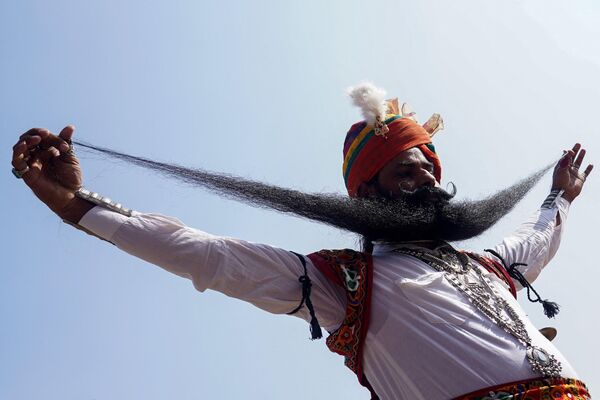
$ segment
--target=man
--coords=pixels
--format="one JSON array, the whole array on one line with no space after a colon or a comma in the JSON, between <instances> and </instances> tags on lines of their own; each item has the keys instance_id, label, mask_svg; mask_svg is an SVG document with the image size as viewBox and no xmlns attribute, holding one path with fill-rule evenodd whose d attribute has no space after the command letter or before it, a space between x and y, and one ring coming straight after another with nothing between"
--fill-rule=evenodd
<instances>
[{"instance_id":1,"label":"man","mask_svg":"<svg viewBox=\"0 0 600 400\"><path fill-rule=\"evenodd\" d=\"M521 183L483 201L459 204L450 201L452 195L440 189L441 165L430 140L442 123L438 115L420 127L409 111L383 99L383 91L365 84L351 90L351 96L362 109L365 120L352 126L345 140L343 174L351 200L309 195L255 183L248 185L232 178L187 170L113 152L105 152L169 174L181 173L186 181L193 175L205 186L282 211L288 211L360 233L364 238L364 251L321 251L305 257L271 246L218 237L187 227L174 218L131 211L108 200L81 190L82 174L70 144L74 129L68 125L57 137L44 129L32 129L22 135L13 149L13 173L24 181L39 199L64 220L116 245L121 249L192 281L197 290L213 289L249 302L272 313L297 315L310 322L314 339L320 337L320 324L329 332L327 347L346 357L346 363L377 399L438 399L529 398L590 399L584 384L577 380L577 373L548 339L534 328L515 299L516 289L525 287L531 300L542 302L549 317L558 311L554 304L540 298L530 284L555 254L570 203L579 195L592 166L579 171L586 152L578 144L565 153L555 168L551 194L534 217L486 255L455 251L445 240L457 240L479 235L510 210L533 183Z\"/></svg>"}]
</instances>

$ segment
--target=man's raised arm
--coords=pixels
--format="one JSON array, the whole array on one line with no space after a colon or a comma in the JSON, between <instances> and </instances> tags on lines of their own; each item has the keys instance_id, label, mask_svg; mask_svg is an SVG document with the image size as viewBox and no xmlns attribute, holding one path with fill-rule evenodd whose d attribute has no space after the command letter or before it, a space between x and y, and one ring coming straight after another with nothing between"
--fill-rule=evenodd
<instances>
[{"instance_id":1,"label":"man's raised arm","mask_svg":"<svg viewBox=\"0 0 600 400\"><path fill-rule=\"evenodd\" d=\"M297 307L302 297L302 286L298 278L304 274L303 265L295 254L272 246L257 244L230 238L218 237L186 226L177 219L157 214L149 214L136 212L120 213L100 207L75 195L82 184L82 172L78 161L71 149L70 141L74 131L73 126L68 126L57 136L44 129L31 129L21 136L13 149L13 173L24 180L38 198L61 218L94 235L110 242L126 252L157 265L170 272L190 279L199 291L212 289L253 304L272 313L286 313ZM312 298L320 323L326 328L336 328L343 320L345 309L345 292L331 283L305 258L308 274L312 282ZM296 315L306 320L311 318L304 306Z\"/></svg>"},{"instance_id":2,"label":"man's raised arm","mask_svg":"<svg viewBox=\"0 0 600 400\"><path fill-rule=\"evenodd\" d=\"M529 282L533 282L538 276L541 271L553 257L558 249L562 233L570 205L580 194L586 179L593 169L593 165L588 165L584 171L580 170L586 152L578 143L570 150L565 153L554 169L551 192L537 212L527 221L523 224L510 236L506 238L494 249L503 259L507 267L515 263L528 264L517 267ZM519 283L515 282L520 289Z\"/></svg>"}]
</instances>

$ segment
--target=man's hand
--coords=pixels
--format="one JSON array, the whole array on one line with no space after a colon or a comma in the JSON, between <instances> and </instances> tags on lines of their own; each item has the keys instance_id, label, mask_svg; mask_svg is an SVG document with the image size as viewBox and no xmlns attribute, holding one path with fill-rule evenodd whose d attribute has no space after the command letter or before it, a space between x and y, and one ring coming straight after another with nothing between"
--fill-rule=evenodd
<instances>
[{"instance_id":1,"label":"man's hand","mask_svg":"<svg viewBox=\"0 0 600 400\"><path fill-rule=\"evenodd\" d=\"M557 189L564 190L562 197L571 202L580 194L586 179L593 169L593 165L589 164L583 172L579 171L586 153L585 149L582 149L578 142L573 148L565 153L554 169L552 189Z\"/></svg>"},{"instance_id":2,"label":"man's hand","mask_svg":"<svg viewBox=\"0 0 600 400\"><path fill-rule=\"evenodd\" d=\"M57 136L45 129L37 128L31 129L22 135L13 148L12 166L18 171L25 171L22 175L23 180L40 200L63 219L76 223L94 205L75 196L75 192L82 186L82 174L78 160L72 152L70 143L74 130L74 126L67 126Z\"/></svg>"}]
</instances>

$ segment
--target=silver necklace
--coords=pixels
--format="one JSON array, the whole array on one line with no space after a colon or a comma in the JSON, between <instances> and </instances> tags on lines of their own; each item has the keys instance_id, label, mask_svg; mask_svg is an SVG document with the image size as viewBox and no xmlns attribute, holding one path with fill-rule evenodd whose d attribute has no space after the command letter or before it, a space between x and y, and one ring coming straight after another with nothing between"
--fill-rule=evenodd
<instances>
[{"instance_id":1,"label":"silver necklace","mask_svg":"<svg viewBox=\"0 0 600 400\"><path fill-rule=\"evenodd\" d=\"M548 353L545 349L532 345L530 337L523 322L517 313L499 293L490 280L482 273L480 269L472 265L468 257L461 254L457 254L454 250L450 253L439 251L437 256L428 252L413 249L401 248L394 251L415 257L429 265L437 271L443 272L446 279L457 289L467 296L470 302L504 331L510 334L526 347L526 357L533 371L541 374L545 377L560 377L562 366L555 356Z\"/></svg>"}]
</instances>

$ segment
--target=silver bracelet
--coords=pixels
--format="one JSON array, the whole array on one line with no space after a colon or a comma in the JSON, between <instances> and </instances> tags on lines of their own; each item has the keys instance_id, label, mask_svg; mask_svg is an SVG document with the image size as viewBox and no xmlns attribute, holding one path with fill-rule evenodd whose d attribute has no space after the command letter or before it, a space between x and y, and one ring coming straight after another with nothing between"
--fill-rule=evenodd
<instances>
[{"instance_id":1,"label":"silver bracelet","mask_svg":"<svg viewBox=\"0 0 600 400\"><path fill-rule=\"evenodd\" d=\"M99 206L121 214L129 217L132 216L132 210L124 207L119 203L113 202L110 198L104 197L96 193L83 188L79 188L75 193L75 197L76 196L92 203Z\"/></svg>"}]
</instances>

